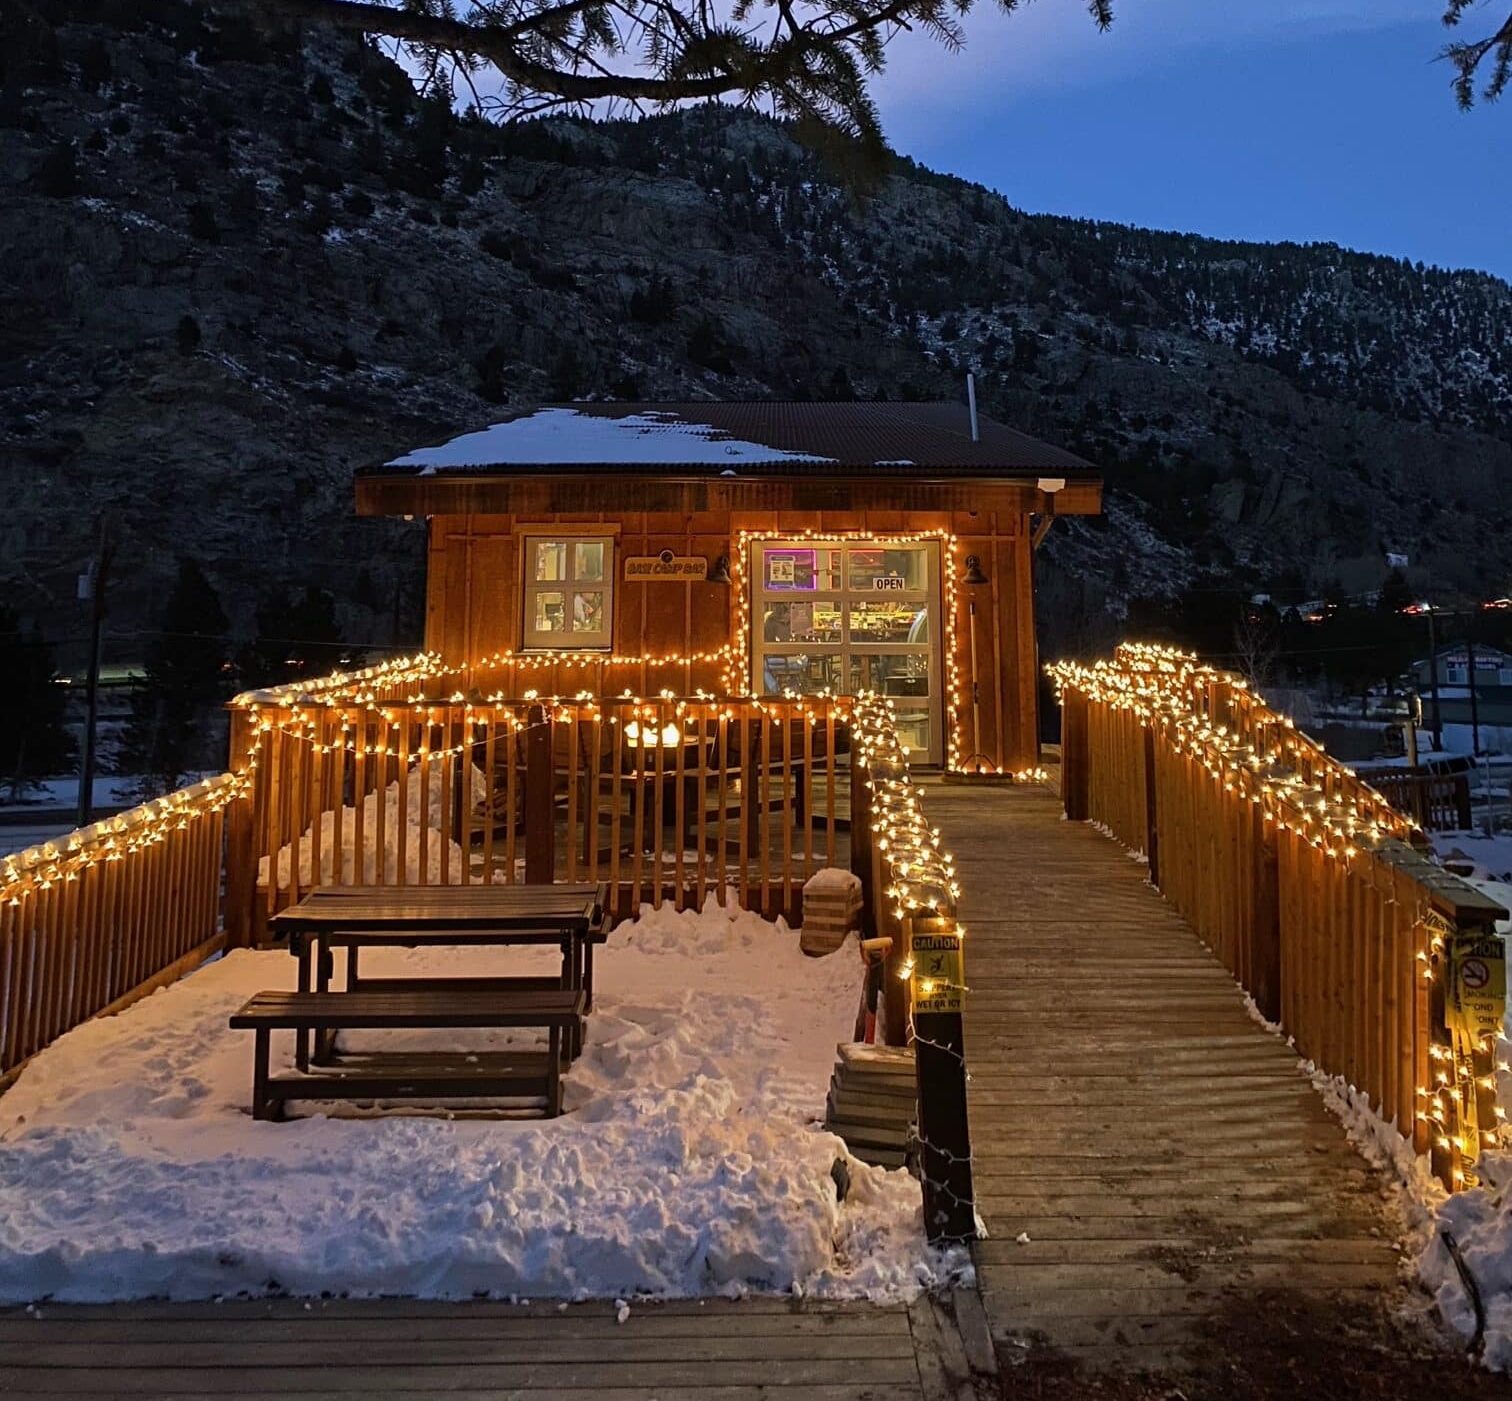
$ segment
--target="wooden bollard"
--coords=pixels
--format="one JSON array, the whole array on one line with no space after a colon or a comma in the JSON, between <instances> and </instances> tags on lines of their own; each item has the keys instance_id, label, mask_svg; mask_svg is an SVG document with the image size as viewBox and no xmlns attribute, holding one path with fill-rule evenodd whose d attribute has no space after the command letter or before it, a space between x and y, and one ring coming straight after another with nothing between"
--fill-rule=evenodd
<instances>
[{"instance_id":1,"label":"wooden bollard","mask_svg":"<svg viewBox=\"0 0 1512 1401\"><path fill-rule=\"evenodd\" d=\"M977 1235L968 1112L964 1030L961 943L953 917L915 912L901 921L911 963L912 1023L917 1099L919 1159L926 1233L935 1246L971 1242ZM942 984L939 971L942 960L946 973Z\"/></svg>"}]
</instances>

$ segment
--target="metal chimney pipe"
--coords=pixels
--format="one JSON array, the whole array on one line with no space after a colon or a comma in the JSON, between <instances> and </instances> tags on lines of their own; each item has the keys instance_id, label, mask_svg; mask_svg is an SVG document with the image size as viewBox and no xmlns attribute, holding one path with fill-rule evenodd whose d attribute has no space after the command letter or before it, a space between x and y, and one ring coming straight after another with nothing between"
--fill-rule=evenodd
<instances>
[{"instance_id":1,"label":"metal chimney pipe","mask_svg":"<svg viewBox=\"0 0 1512 1401\"><path fill-rule=\"evenodd\" d=\"M974 377L974 373L967 373L967 389L971 438L974 443L980 441Z\"/></svg>"}]
</instances>

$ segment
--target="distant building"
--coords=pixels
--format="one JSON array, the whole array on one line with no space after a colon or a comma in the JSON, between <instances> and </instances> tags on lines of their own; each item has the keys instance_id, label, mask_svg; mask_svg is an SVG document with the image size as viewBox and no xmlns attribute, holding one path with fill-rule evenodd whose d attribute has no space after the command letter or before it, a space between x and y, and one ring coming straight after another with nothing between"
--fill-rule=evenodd
<instances>
[{"instance_id":1,"label":"distant building","mask_svg":"<svg viewBox=\"0 0 1512 1401\"><path fill-rule=\"evenodd\" d=\"M1491 647L1473 649L1475 714L1472 718L1471 651L1462 643L1441 647L1436 657L1439 714L1435 717L1433 695L1433 666L1427 658L1414 662L1411 671L1414 685L1422 698L1425 728L1433 729L1441 725L1470 725L1473 718L1482 726L1512 726L1512 655Z\"/></svg>"}]
</instances>

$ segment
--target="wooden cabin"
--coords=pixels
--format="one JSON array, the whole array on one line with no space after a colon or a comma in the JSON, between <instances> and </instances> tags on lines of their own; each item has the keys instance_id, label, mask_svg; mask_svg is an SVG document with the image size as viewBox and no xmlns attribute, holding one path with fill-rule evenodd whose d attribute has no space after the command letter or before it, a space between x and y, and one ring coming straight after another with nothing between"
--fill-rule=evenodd
<instances>
[{"instance_id":1,"label":"wooden cabin","mask_svg":"<svg viewBox=\"0 0 1512 1401\"><path fill-rule=\"evenodd\" d=\"M720 403L591 403L542 406L360 472L356 488L358 512L426 519L429 536L426 648L467 669L472 685L510 694L802 693L878 691L895 702L904 739L920 763L982 772L1023 770L1038 761L1032 557L1036 539L1053 516L1099 512L1102 481L1089 462L953 403L725 402Z\"/></svg>"}]
</instances>

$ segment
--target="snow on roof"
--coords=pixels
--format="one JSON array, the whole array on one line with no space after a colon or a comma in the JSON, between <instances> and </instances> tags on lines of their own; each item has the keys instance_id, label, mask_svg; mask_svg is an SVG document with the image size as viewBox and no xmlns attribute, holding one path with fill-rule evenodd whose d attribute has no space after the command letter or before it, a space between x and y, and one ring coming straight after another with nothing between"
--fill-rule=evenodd
<instances>
[{"instance_id":1,"label":"snow on roof","mask_svg":"<svg viewBox=\"0 0 1512 1401\"><path fill-rule=\"evenodd\" d=\"M728 465L775 461L832 463L835 459L737 439L711 424L689 420L670 412L653 410L609 418L564 407L547 407L452 439L438 446L419 449L384 464L390 467L420 467L424 476L444 468L470 468L514 464L547 465L579 465L587 463L620 463Z\"/></svg>"}]
</instances>

